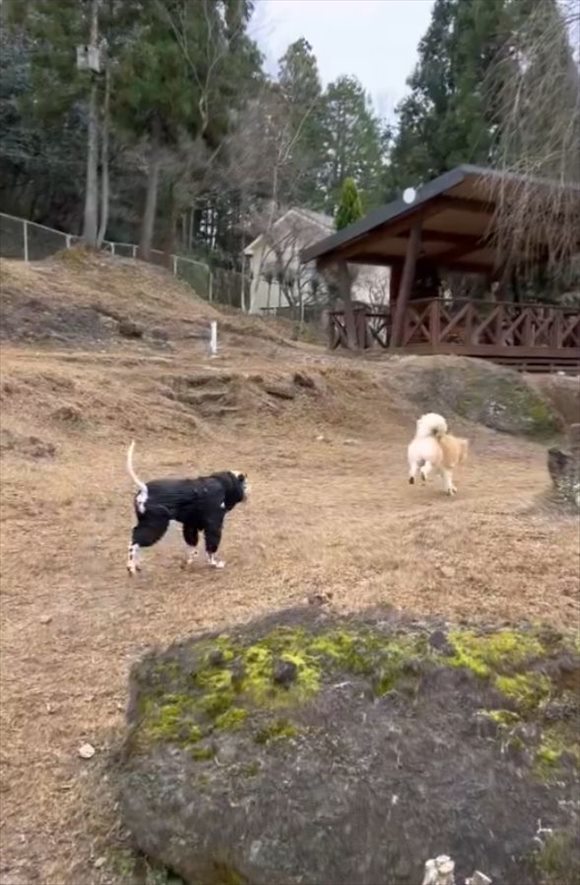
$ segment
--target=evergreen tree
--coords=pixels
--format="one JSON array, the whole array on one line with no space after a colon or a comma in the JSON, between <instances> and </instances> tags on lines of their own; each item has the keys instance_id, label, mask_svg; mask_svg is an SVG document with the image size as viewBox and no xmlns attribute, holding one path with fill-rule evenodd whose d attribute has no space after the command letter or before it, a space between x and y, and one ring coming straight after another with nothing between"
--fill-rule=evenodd
<instances>
[{"instance_id":1,"label":"evergreen tree","mask_svg":"<svg viewBox=\"0 0 580 885\"><path fill-rule=\"evenodd\" d=\"M367 209L381 202L381 178L383 174L384 148L384 135L380 122L374 112L361 84L354 77L342 76L328 86L325 95L322 138L323 155L320 176L320 183L326 211L333 213L339 198L341 186L345 178L352 178L359 183L363 203Z\"/></svg>"},{"instance_id":2,"label":"evergreen tree","mask_svg":"<svg viewBox=\"0 0 580 885\"><path fill-rule=\"evenodd\" d=\"M416 185L429 180L461 163L479 163L487 166L491 157L494 133L494 101L484 87L488 73L513 24L518 5L523 0L436 0L430 25L419 45L419 61L409 81L411 92L398 106L399 127L393 147L388 175L387 190L400 190L409 185Z\"/></svg>"},{"instance_id":3,"label":"evergreen tree","mask_svg":"<svg viewBox=\"0 0 580 885\"><path fill-rule=\"evenodd\" d=\"M343 183L341 191L340 201L337 208L335 219L335 226L337 231L342 230L362 217L364 213L361 200L355 182L352 178L346 178Z\"/></svg>"},{"instance_id":4,"label":"evergreen tree","mask_svg":"<svg viewBox=\"0 0 580 885\"><path fill-rule=\"evenodd\" d=\"M244 31L253 6L246 0L223 0L209 4L190 3L183 5L171 0L158 0L148 19L144 18L139 39L131 43L121 66L121 83L116 104L118 119L135 142L145 146L147 185L140 244L142 254L148 255L152 244L160 183L166 172L167 202L169 215L168 236L171 242L179 208L176 183L180 183L179 171L190 166L190 156L194 148L203 146L215 153L228 130L233 110L242 103L259 67L260 55Z\"/></svg>"}]
</instances>

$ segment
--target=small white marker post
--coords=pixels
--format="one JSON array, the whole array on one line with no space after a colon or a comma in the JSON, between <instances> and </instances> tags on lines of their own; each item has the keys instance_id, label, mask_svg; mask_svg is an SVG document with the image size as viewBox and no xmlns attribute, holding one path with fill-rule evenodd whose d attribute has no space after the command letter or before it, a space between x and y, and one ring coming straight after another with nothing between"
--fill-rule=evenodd
<instances>
[{"instance_id":1,"label":"small white marker post","mask_svg":"<svg viewBox=\"0 0 580 885\"><path fill-rule=\"evenodd\" d=\"M217 356L218 349L217 332L217 321L211 321L210 326L209 356L213 357Z\"/></svg>"}]
</instances>

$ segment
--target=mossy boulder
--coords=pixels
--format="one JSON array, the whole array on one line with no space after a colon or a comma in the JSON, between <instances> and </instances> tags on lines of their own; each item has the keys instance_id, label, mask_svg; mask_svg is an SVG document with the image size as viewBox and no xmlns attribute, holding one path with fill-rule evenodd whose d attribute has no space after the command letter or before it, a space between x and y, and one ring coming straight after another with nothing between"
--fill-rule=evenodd
<instances>
[{"instance_id":1,"label":"mossy boulder","mask_svg":"<svg viewBox=\"0 0 580 885\"><path fill-rule=\"evenodd\" d=\"M448 417L453 413L469 420L499 431L541 440L551 439L561 431L563 424L561 416L539 389L531 384L518 372L483 360L450 356L410 356L400 361L389 379L390 386L394 386L407 398L425 410L439 412Z\"/></svg>"},{"instance_id":2,"label":"mossy boulder","mask_svg":"<svg viewBox=\"0 0 580 885\"><path fill-rule=\"evenodd\" d=\"M145 658L132 671L127 735L119 775L122 814L140 849L194 885L287 885L326 881L338 885L417 885L426 858L445 852L454 857L459 881L479 867L496 881L541 885L543 873L536 835L539 820L566 839L574 825L574 797L578 793L580 653L573 639L534 626L489 630L409 621L391 614L342 619L310 608L285 612L227 633L202 635Z\"/></svg>"}]
</instances>

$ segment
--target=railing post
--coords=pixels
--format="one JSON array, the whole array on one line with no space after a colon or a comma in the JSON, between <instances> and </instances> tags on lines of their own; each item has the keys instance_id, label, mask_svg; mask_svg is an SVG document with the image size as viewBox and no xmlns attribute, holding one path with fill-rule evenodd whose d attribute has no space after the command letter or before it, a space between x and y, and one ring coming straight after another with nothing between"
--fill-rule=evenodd
<instances>
[{"instance_id":1,"label":"railing post","mask_svg":"<svg viewBox=\"0 0 580 885\"><path fill-rule=\"evenodd\" d=\"M430 317L430 340L431 347L438 349L441 335L440 308L440 304L439 299L434 299L431 304Z\"/></svg>"},{"instance_id":2,"label":"railing post","mask_svg":"<svg viewBox=\"0 0 580 885\"><path fill-rule=\"evenodd\" d=\"M469 303L465 318L464 330L464 342L465 346L472 346L472 340L474 321L474 316L475 310L472 304Z\"/></svg>"},{"instance_id":3,"label":"railing post","mask_svg":"<svg viewBox=\"0 0 580 885\"><path fill-rule=\"evenodd\" d=\"M28 222L25 220L23 223L23 236L24 260L27 264L29 260L29 255L28 232Z\"/></svg>"},{"instance_id":4,"label":"railing post","mask_svg":"<svg viewBox=\"0 0 580 885\"><path fill-rule=\"evenodd\" d=\"M503 346L504 342L504 322L505 308L502 302L498 307L497 317L496 317L495 344L498 345Z\"/></svg>"},{"instance_id":5,"label":"railing post","mask_svg":"<svg viewBox=\"0 0 580 885\"><path fill-rule=\"evenodd\" d=\"M563 346L563 315L561 309L556 309L553 319L551 342L553 347L560 348Z\"/></svg>"},{"instance_id":6,"label":"railing post","mask_svg":"<svg viewBox=\"0 0 580 885\"><path fill-rule=\"evenodd\" d=\"M527 307L523 307L524 314L523 329L522 331L523 345L527 347L532 347L535 342L535 337L532 319L531 308ZM537 315L533 318L537 319Z\"/></svg>"}]
</instances>

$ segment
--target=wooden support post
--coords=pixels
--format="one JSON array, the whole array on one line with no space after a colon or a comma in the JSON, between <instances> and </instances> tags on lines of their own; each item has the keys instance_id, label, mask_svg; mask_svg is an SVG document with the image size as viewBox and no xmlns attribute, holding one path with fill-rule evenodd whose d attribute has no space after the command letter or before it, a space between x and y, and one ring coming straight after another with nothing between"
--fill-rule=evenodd
<instances>
[{"instance_id":1,"label":"wooden support post","mask_svg":"<svg viewBox=\"0 0 580 885\"><path fill-rule=\"evenodd\" d=\"M387 324L387 336L386 341L388 347L391 343L393 320L395 310L402 277L403 263L401 260L391 265L390 269L389 290L389 306Z\"/></svg>"},{"instance_id":2,"label":"wooden support post","mask_svg":"<svg viewBox=\"0 0 580 885\"><path fill-rule=\"evenodd\" d=\"M347 347L350 349L357 349L358 345L358 340L354 312L351 295L351 280L346 261L340 260L337 264L338 280L339 288L344 312L346 331Z\"/></svg>"},{"instance_id":3,"label":"wooden support post","mask_svg":"<svg viewBox=\"0 0 580 885\"><path fill-rule=\"evenodd\" d=\"M396 303L401 282L403 267L403 262L401 261L391 265L390 270L389 293L389 302L392 310Z\"/></svg>"},{"instance_id":4,"label":"wooden support post","mask_svg":"<svg viewBox=\"0 0 580 885\"><path fill-rule=\"evenodd\" d=\"M391 342L391 347L397 347L401 342L405 312L408 304L415 275L415 270L420 246L422 221L419 217L415 222L411 229L407 247L405 261L394 314Z\"/></svg>"}]
</instances>

